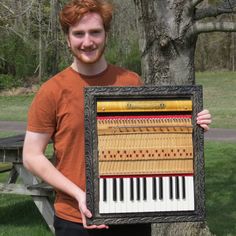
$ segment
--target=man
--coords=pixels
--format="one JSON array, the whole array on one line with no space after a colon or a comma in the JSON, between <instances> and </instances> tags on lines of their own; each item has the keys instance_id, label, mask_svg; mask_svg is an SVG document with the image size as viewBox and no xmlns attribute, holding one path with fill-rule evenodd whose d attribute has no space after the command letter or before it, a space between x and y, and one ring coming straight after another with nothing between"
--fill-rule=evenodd
<instances>
[{"instance_id":1,"label":"man","mask_svg":"<svg viewBox=\"0 0 236 236\"><path fill-rule=\"evenodd\" d=\"M28 118L28 123L23 152L23 161L26 168L52 186L56 189L55 210L55 220L54 225L57 236L66 235L66 236L75 235L131 235L134 226L115 226L108 229L108 225L97 225L87 226L86 221L86 217L91 217L91 213L86 207L85 184L84 136L84 123L83 116L84 112L83 89L87 86L137 86L142 85L140 77L134 73L107 63L104 54L108 31L112 17L112 5L106 1L102 0L73 0L64 7L60 14L60 21L62 28L66 35L67 43L74 57L72 65L59 73L42 85L35 98L30 108ZM44 152L47 145L51 138L54 142L54 146L56 158L56 162L55 166L45 157ZM198 122L206 131L211 121L209 111L205 110L198 114ZM135 234L144 236L150 234L150 229L149 225L135 225Z\"/></svg>"}]
</instances>

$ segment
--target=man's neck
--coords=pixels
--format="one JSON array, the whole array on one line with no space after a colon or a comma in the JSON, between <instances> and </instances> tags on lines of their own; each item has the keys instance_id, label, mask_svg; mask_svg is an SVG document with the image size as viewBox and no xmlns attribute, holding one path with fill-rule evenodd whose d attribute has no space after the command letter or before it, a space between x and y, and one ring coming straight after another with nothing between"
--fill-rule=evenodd
<instances>
[{"instance_id":1,"label":"man's neck","mask_svg":"<svg viewBox=\"0 0 236 236\"><path fill-rule=\"evenodd\" d=\"M79 73L87 76L91 76L96 75L104 71L107 67L107 63L104 57L102 56L100 59L100 60L93 64L88 64L82 63L75 58L74 61L71 66L72 68L73 69Z\"/></svg>"}]
</instances>

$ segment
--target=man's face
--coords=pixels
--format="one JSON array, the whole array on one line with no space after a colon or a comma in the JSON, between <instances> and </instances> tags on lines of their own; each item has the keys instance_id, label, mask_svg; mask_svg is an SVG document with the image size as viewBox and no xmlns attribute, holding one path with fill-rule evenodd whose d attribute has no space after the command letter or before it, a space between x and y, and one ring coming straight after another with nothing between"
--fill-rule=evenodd
<instances>
[{"instance_id":1,"label":"man's face","mask_svg":"<svg viewBox=\"0 0 236 236\"><path fill-rule=\"evenodd\" d=\"M70 27L67 40L68 45L71 49L72 53L79 62L86 64L93 64L99 61L99 60L103 54L105 48L106 40L106 33L104 28L103 21L100 15L96 13L86 13L81 19L78 23Z\"/></svg>"}]
</instances>

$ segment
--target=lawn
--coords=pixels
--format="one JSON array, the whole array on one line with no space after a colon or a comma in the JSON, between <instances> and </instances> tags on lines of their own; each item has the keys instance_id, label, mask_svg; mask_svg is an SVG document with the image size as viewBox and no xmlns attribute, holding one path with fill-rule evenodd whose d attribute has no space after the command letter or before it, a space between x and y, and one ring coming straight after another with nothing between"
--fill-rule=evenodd
<instances>
[{"instance_id":1,"label":"lawn","mask_svg":"<svg viewBox=\"0 0 236 236\"><path fill-rule=\"evenodd\" d=\"M28 108L33 99L33 95L22 95L20 96L0 96L0 120L3 121L26 121L27 117Z\"/></svg>"},{"instance_id":2,"label":"lawn","mask_svg":"<svg viewBox=\"0 0 236 236\"><path fill-rule=\"evenodd\" d=\"M203 84L204 102L204 107L209 109L211 113L213 118L213 122L211 127L224 128L232 128L236 129L236 91L236 72L212 72L206 73L196 73L196 84Z\"/></svg>"},{"instance_id":3,"label":"lawn","mask_svg":"<svg viewBox=\"0 0 236 236\"><path fill-rule=\"evenodd\" d=\"M206 166L205 170L206 192L206 201L207 217L207 221L212 232L219 236L236 236L236 206L235 202L236 194L236 147L235 143L213 142L207 142L205 146L205 162Z\"/></svg>"},{"instance_id":4,"label":"lawn","mask_svg":"<svg viewBox=\"0 0 236 236\"><path fill-rule=\"evenodd\" d=\"M200 84L203 85L204 97L204 107L210 110L213 117L213 122L211 127L224 128L232 128L236 129L236 89L236 72L206 72L202 73L196 73L196 84ZM32 101L34 95L29 95L25 96L21 95L22 96L8 96L6 97L0 96L0 120L13 121L26 121L28 108Z\"/></svg>"},{"instance_id":5,"label":"lawn","mask_svg":"<svg viewBox=\"0 0 236 236\"><path fill-rule=\"evenodd\" d=\"M34 204L30 197L22 196L10 195L6 195L0 194L0 236L24 236L22 235L29 236L52 236L52 234Z\"/></svg>"},{"instance_id":6,"label":"lawn","mask_svg":"<svg viewBox=\"0 0 236 236\"><path fill-rule=\"evenodd\" d=\"M218 236L232 236L236 235L236 205L234 201L236 197L236 147L235 142L231 143L207 141L205 144L205 166L206 198L207 222L211 231ZM196 78L196 84L202 84L204 91L204 107L209 109L213 117L213 123L210 127L236 129L236 73L197 73ZM52 235L46 224L42 218L30 197L11 195L0 195L0 236L24 235L31 236L46 236ZM33 98L32 94L29 96L18 96L0 97L0 120L26 121L28 108ZM13 131L0 132L0 137L4 137L17 134ZM6 173L0 175L0 182L6 181Z\"/></svg>"},{"instance_id":7,"label":"lawn","mask_svg":"<svg viewBox=\"0 0 236 236\"><path fill-rule=\"evenodd\" d=\"M207 141L205 145L205 170L206 192L206 199L207 221L209 227L212 233L216 234L218 236L236 236L236 204L234 203L236 195L236 147L235 143L213 142ZM29 197L12 195L0 195L0 236L4 235L19 235L46 236L51 234L46 224L40 215L37 209L32 201ZM6 180L6 174L0 174L0 180L1 182Z\"/></svg>"}]
</instances>

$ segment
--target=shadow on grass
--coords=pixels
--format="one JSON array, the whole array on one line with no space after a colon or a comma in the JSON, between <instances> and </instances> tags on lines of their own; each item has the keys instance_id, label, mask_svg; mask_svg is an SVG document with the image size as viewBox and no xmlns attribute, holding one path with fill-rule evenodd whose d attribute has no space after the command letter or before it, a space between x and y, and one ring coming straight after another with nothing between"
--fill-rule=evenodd
<instances>
[{"instance_id":1,"label":"shadow on grass","mask_svg":"<svg viewBox=\"0 0 236 236\"><path fill-rule=\"evenodd\" d=\"M49 229L46 223L42 217L34 203L31 199L30 197L24 196L15 195L1 194L0 197L0 227L4 225L5 228L8 224L10 227L17 226L24 226L28 227L39 226L39 225L46 229L45 230L45 231L49 231Z\"/></svg>"},{"instance_id":2,"label":"shadow on grass","mask_svg":"<svg viewBox=\"0 0 236 236\"><path fill-rule=\"evenodd\" d=\"M217 235L222 236L231 236L236 235L236 203L235 205L236 194L236 147L235 143L228 144L226 143L211 142L206 145L205 157L206 163L206 197L207 219L211 231Z\"/></svg>"}]
</instances>

